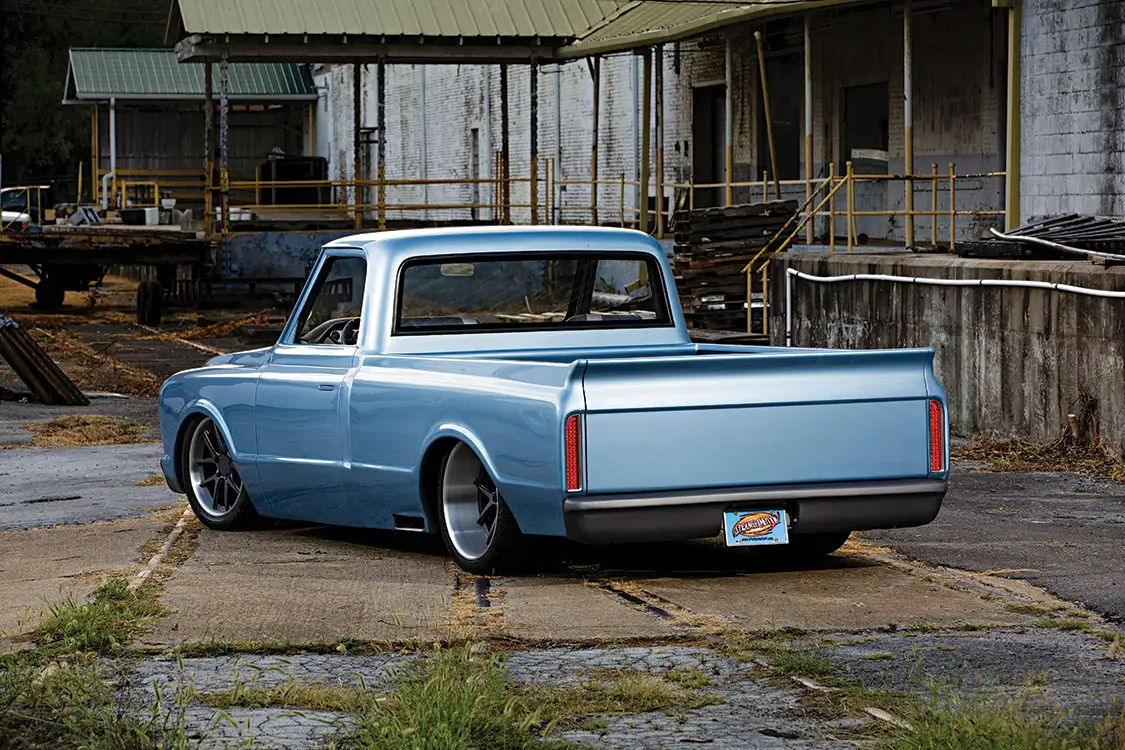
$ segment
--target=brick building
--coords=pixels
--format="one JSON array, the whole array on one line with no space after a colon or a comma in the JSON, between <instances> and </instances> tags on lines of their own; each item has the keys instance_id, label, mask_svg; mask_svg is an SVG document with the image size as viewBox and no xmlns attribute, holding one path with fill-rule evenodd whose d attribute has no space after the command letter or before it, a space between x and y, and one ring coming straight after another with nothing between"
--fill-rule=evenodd
<instances>
[{"instance_id":1,"label":"brick building","mask_svg":"<svg viewBox=\"0 0 1125 750\"><path fill-rule=\"evenodd\" d=\"M1018 12L1008 8L1019 0L915 0L909 4L910 23L914 174L946 173L991 175L957 180L956 209L1009 210L1021 219L1069 211L1125 216L1125 0L1024 0ZM731 133L733 181L761 180L769 162L754 31L763 33L778 173L785 180L800 180L806 175L805 34L809 41L812 105L812 174L823 178L832 166L841 174L849 158L858 173L896 175L905 173L905 4L900 2L801 3L801 12L776 12L676 39L673 27L660 29L663 89L664 183L724 182L723 143ZM386 172L388 177L469 178L491 177L500 140L500 74L498 65L387 65L386 70ZM539 65L539 159L556 163L554 176L570 183L556 192L554 221L589 222L593 87L588 62L576 59ZM636 181L641 171L641 57L625 49L601 56L599 177ZM353 170L353 65L322 66L315 77L321 92L315 148L329 159L333 177L348 178ZM511 174L529 173L529 66L512 64L509 68ZM397 202L437 204L489 202L491 185L434 185L398 189ZM375 175L376 66L369 65L362 80L362 177ZM905 182L857 183L856 210L894 212L905 206ZM857 217L857 230L874 238L903 239L903 215ZM600 220L618 221L623 190L605 183L599 190ZM980 215L957 221L957 236L968 237L1004 223L1003 215ZM914 184L915 210L929 209L934 196L929 178ZM1005 165L1014 157L1021 169L1008 178L1018 187L1018 205L1006 197ZM630 185L624 192L627 218L635 218L640 189ZM1008 64L1012 13L1019 29L1017 65ZM427 211L428 219L467 218L466 209ZM931 216L915 218L917 241L930 237ZM761 186L735 189L735 201L757 199ZM936 192L939 213L947 210L950 197L943 181ZM804 200L806 187L795 181L783 193ZM527 203L526 185L513 188L513 203ZM1009 104L1021 115L1016 127L1008 128ZM731 123L727 131L726 87L729 79ZM516 209L512 219L526 220L527 212ZM654 30L633 29L639 40ZM1008 92L1011 74L1019 89Z\"/></svg>"}]
</instances>

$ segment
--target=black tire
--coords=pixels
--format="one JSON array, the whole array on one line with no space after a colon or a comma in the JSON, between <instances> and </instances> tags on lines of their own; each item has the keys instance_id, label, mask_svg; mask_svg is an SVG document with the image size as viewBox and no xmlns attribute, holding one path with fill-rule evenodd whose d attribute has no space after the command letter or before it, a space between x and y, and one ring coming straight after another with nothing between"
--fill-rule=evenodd
<instances>
[{"instance_id":1,"label":"black tire","mask_svg":"<svg viewBox=\"0 0 1125 750\"><path fill-rule=\"evenodd\" d=\"M139 284L137 292L136 314L137 322L142 325L153 326L158 326L162 318L163 302L163 294L161 284L156 281L150 281Z\"/></svg>"},{"instance_id":2,"label":"black tire","mask_svg":"<svg viewBox=\"0 0 1125 750\"><path fill-rule=\"evenodd\" d=\"M54 280L50 277L48 277L38 283L35 289L35 295L36 305L37 309L52 310L57 309L61 307L65 298L65 290L62 284Z\"/></svg>"},{"instance_id":3,"label":"black tire","mask_svg":"<svg viewBox=\"0 0 1125 750\"><path fill-rule=\"evenodd\" d=\"M214 497L201 497L193 481L192 468L196 459L193 455L194 441L201 431L209 431L214 447L225 456L229 463L229 452L220 432L210 418L202 418L194 421L186 427L180 455L184 490L193 511L202 523L210 529L229 531L254 528L260 524L261 520L245 487L239 478L239 490L231 505L220 513L214 512L215 501ZM231 468L237 473L237 468L230 462ZM205 487L199 491L206 491Z\"/></svg>"},{"instance_id":4,"label":"black tire","mask_svg":"<svg viewBox=\"0 0 1125 750\"><path fill-rule=\"evenodd\" d=\"M518 572L527 566L527 541L487 471L471 448L460 442L443 459L436 493L438 527L445 547L458 566L467 572L477 575L489 575ZM446 513L445 491L447 474L451 471L451 461L467 460L470 455L479 465L478 491L493 492L496 506L495 529L482 553L471 556L464 554L455 542Z\"/></svg>"},{"instance_id":5,"label":"black tire","mask_svg":"<svg viewBox=\"0 0 1125 750\"><path fill-rule=\"evenodd\" d=\"M838 550L850 537L851 531L811 534L792 534L786 548L786 554L795 560L813 562L817 561Z\"/></svg>"}]
</instances>

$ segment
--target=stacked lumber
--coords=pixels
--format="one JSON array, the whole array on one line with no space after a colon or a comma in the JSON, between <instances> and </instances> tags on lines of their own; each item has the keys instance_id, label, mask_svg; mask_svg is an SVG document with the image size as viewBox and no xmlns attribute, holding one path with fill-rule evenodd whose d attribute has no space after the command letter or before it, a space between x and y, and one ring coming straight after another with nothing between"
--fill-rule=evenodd
<instances>
[{"instance_id":1,"label":"stacked lumber","mask_svg":"<svg viewBox=\"0 0 1125 750\"><path fill-rule=\"evenodd\" d=\"M765 203L680 211L675 214L675 253L673 267L685 317L690 328L747 331L747 278L742 269L765 247L773 236L782 229L797 210L796 201L779 201ZM754 288L758 300L763 290Z\"/></svg>"}]
</instances>

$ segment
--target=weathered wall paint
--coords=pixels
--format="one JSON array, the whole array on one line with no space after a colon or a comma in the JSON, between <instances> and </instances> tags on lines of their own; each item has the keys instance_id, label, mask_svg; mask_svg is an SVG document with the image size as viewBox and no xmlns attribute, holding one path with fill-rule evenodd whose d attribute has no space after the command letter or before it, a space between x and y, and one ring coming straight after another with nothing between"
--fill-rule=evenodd
<instances>
[{"instance_id":1,"label":"weathered wall paint","mask_svg":"<svg viewBox=\"0 0 1125 750\"><path fill-rule=\"evenodd\" d=\"M230 240L231 274L232 278L302 277L306 275L309 265L318 255L322 246L333 239L355 234L356 230L336 230L308 232L251 232L232 235Z\"/></svg>"},{"instance_id":2,"label":"weathered wall paint","mask_svg":"<svg viewBox=\"0 0 1125 750\"><path fill-rule=\"evenodd\" d=\"M1125 302L1053 291L1015 288L944 287L865 281L822 284L794 279L792 289L792 346L867 348L931 346L935 349L935 369L948 393L951 422L960 433L1016 436L1045 443L1057 438L1082 397L1096 399L1100 434L1120 453L1125 442ZM785 344L785 267L822 277L862 273L954 279L1002 279L1044 281L1101 289L1125 290L1125 268L1105 268L1082 262L1048 262L973 260L942 256L804 253L778 255L770 272L770 327L772 344Z\"/></svg>"},{"instance_id":3,"label":"weathered wall paint","mask_svg":"<svg viewBox=\"0 0 1125 750\"><path fill-rule=\"evenodd\" d=\"M1021 209L1024 219L1069 212L1125 216L1125 0L1024 0L1021 56L1023 88Z\"/></svg>"}]
</instances>

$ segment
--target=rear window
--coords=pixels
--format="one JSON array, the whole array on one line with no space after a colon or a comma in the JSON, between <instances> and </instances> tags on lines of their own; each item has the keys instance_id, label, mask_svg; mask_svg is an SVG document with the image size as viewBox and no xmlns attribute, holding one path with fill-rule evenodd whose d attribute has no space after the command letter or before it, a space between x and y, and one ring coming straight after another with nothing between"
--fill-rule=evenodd
<instances>
[{"instance_id":1,"label":"rear window","mask_svg":"<svg viewBox=\"0 0 1125 750\"><path fill-rule=\"evenodd\" d=\"M401 273L394 334L402 335L431 333L507 331L511 330L651 327L672 325L660 267L652 256L640 254L600 254L586 253L516 254L427 258L406 263Z\"/></svg>"}]
</instances>

